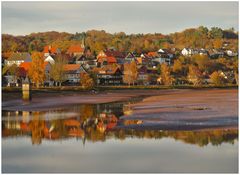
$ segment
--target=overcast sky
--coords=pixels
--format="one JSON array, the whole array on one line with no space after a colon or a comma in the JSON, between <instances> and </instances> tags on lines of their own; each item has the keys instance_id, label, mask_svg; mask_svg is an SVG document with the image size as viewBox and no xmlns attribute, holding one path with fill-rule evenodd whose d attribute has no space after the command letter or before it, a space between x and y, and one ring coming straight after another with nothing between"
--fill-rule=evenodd
<instances>
[{"instance_id":1,"label":"overcast sky","mask_svg":"<svg viewBox=\"0 0 240 175\"><path fill-rule=\"evenodd\" d=\"M181 31L186 28L195 27L202 25L209 27L217 26L226 29L233 27L238 31L238 2L178 2L158 2L153 2L2 2L2 33L21 35L29 34L33 32L57 31L62 32L71 32L69 33L81 32L93 29L104 30L111 33L123 31L128 34L133 33L160 33L167 34L178 31Z\"/></svg>"}]
</instances>

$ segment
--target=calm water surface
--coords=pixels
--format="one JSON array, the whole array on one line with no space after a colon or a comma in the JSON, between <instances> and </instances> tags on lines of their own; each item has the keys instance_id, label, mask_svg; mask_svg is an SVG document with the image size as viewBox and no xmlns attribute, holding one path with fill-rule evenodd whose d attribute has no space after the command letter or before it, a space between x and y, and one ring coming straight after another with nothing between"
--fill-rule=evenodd
<instances>
[{"instance_id":1,"label":"calm water surface","mask_svg":"<svg viewBox=\"0 0 240 175\"><path fill-rule=\"evenodd\" d=\"M41 173L48 172L63 173L112 172L135 172L139 173L144 172L173 172L199 172L232 173L238 171L238 130L220 130L196 131L167 131L146 129L132 129L132 126L139 126L143 122L139 120L123 120L124 116L131 114L131 110L127 105L135 101L127 102L96 105L78 105L62 109L52 110L43 112L35 111L28 112L24 111L3 111L2 122L2 171L5 173Z\"/></svg>"}]
</instances>

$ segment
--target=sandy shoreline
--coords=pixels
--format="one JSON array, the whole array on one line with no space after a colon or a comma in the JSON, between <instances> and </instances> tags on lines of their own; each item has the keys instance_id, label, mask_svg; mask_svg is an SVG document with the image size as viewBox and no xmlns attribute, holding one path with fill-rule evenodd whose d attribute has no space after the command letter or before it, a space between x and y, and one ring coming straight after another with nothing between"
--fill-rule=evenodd
<instances>
[{"instance_id":1,"label":"sandy shoreline","mask_svg":"<svg viewBox=\"0 0 240 175\"><path fill-rule=\"evenodd\" d=\"M155 128L165 130L185 130L213 128L238 128L238 89L216 89L214 90L193 90L177 91L173 93L165 95L147 97L142 101L138 103L131 105L132 115L128 116L123 116L122 119L134 120L138 120L143 121L141 125L134 127L137 128L142 129L151 127L153 129Z\"/></svg>"}]
</instances>

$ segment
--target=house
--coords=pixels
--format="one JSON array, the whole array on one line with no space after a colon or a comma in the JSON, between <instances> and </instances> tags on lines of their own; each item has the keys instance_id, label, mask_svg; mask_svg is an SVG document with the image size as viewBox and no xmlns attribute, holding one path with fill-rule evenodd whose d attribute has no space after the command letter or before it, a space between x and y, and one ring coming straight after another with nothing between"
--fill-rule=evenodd
<instances>
[{"instance_id":1,"label":"house","mask_svg":"<svg viewBox=\"0 0 240 175\"><path fill-rule=\"evenodd\" d=\"M44 59L44 62L49 62L51 64L55 64L55 60L54 60L53 56L49 55Z\"/></svg>"},{"instance_id":2,"label":"house","mask_svg":"<svg viewBox=\"0 0 240 175\"><path fill-rule=\"evenodd\" d=\"M198 51L199 55L207 55L208 57L209 54L207 50L202 48Z\"/></svg>"},{"instance_id":3,"label":"house","mask_svg":"<svg viewBox=\"0 0 240 175\"><path fill-rule=\"evenodd\" d=\"M5 60L5 64L9 66L14 65L12 64L16 64L18 67L21 63L26 62L31 62L31 57L29 53L25 52L19 53L21 52L16 52L18 53L12 53L10 57L9 58Z\"/></svg>"},{"instance_id":4,"label":"house","mask_svg":"<svg viewBox=\"0 0 240 175\"><path fill-rule=\"evenodd\" d=\"M164 63L169 64L171 63L170 60L169 56L165 53L160 53L160 54L157 52L148 52L147 56L148 55L150 58L151 56L151 61L154 62L156 62L160 64Z\"/></svg>"},{"instance_id":5,"label":"house","mask_svg":"<svg viewBox=\"0 0 240 175\"><path fill-rule=\"evenodd\" d=\"M94 68L93 71L94 72L97 74L97 81L98 85L117 85L122 84L123 80L122 74L123 75L122 71L121 71L119 66L106 65L106 66L99 68Z\"/></svg>"},{"instance_id":6,"label":"house","mask_svg":"<svg viewBox=\"0 0 240 175\"><path fill-rule=\"evenodd\" d=\"M118 65L119 64L124 64L124 59L126 56L127 55L123 52L118 51L111 49L107 49L109 50L102 51L101 50L97 56L97 59L102 58L110 57L114 57L116 60Z\"/></svg>"},{"instance_id":7,"label":"house","mask_svg":"<svg viewBox=\"0 0 240 175\"><path fill-rule=\"evenodd\" d=\"M44 55L44 57L48 57L50 55L54 55L61 54L61 50L59 48L51 46L52 45L47 45L49 46L45 46L43 51Z\"/></svg>"},{"instance_id":8,"label":"house","mask_svg":"<svg viewBox=\"0 0 240 175\"><path fill-rule=\"evenodd\" d=\"M72 45L72 47L71 45L67 51L67 55L68 54L72 56L80 56L84 54L84 51L85 49L83 45L79 46L81 45Z\"/></svg>"},{"instance_id":9,"label":"house","mask_svg":"<svg viewBox=\"0 0 240 175\"><path fill-rule=\"evenodd\" d=\"M137 60L134 54L130 52L129 52L125 58L124 59L124 63L131 63L133 61L137 62Z\"/></svg>"},{"instance_id":10,"label":"house","mask_svg":"<svg viewBox=\"0 0 240 175\"><path fill-rule=\"evenodd\" d=\"M175 58L175 54L176 48L171 48L173 49L160 49L159 48L158 53L161 57L161 55L167 55L169 59L168 61L169 63Z\"/></svg>"},{"instance_id":11,"label":"house","mask_svg":"<svg viewBox=\"0 0 240 175\"><path fill-rule=\"evenodd\" d=\"M149 81L149 77L148 70L146 66L138 66L138 75L137 80L138 84L148 85L149 84L148 79Z\"/></svg>"},{"instance_id":12,"label":"house","mask_svg":"<svg viewBox=\"0 0 240 175\"><path fill-rule=\"evenodd\" d=\"M66 82L70 84L79 84L80 82L80 73L85 72L83 73L87 73L87 72L86 68L82 65L78 64L66 64L65 66L64 64L64 69L66 78Z\"/></svg>"},{"instance_id":13,"label":"house","mask_svg":"<svg viewBox=\"0 0 240 175\"><path fill-rule=\"evenodd\" d=\"M78 55L74 57L76 65L77 64L87 64L88 62L88 60L85 55Z\"/></svg>"},{"instance_id":14,"label":"house","mask_svg":"<svg viewBox=\"0 0 240 175\"><path fill-rule=\"evenodd\" d=\"M181 51L182 55L187 56L197 54L199 53L198 50L189 48L185 48Z\"/></svg>"},{"instance_id":15,"label":"house","mask_svg":"<svg viewBox=\"0 0 240 175\"><path fill-rule=\"evenodd\" d=\"M225 54L230 57L237 56L237 53L235 53L231 50L227 50L226 49Z\"/></svg>"},{"instance_id":16,"label":"house","mask_svg":"<svg viewBox=\"0 0 240 175\"><path fill-rule=\"evenodd\" d=\"M224 56L224 51L223 51L220 49L209 49L208 52L208 56L209 54L210 58L215 59L220 58Z\"/></svg>"},{"instance_id":17,"label":"house","mask_svg":"<svg viewBox=\"0 0 240 175\"><path fill-rule=\"evenodd\" d=\"M97 59L97 63L100 63L100 65L105 65L116 64L117 63L117 59L115 57L111 56L108 56L104 57L100 57Z\"/></svg>"}]
</instances>

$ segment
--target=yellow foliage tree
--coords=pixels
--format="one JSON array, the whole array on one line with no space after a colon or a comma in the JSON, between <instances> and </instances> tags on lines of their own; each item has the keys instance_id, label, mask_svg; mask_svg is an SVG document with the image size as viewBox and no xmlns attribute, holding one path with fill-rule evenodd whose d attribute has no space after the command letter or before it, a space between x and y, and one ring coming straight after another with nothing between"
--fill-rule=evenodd
<instances>
[{"instance_id":1,"label":"yellow foliage tree","mask_svg":"<svg viewBox=\"0 0 240 175\"><path fill-rule=\"evenodd\" d=\"M132 61L129 65L129 63L125 63L124 66L124 74L123 79L124 83L127 83L128 85L133 84L133 86L136 80L137 80L138 74L137 66L135 62L136 61Z\"/></svg>"},{"instance_id":2,"label":"yellow foliage tree","mask_svg":"<svg viewBox=\"0 0 240 175\"><path fill-rule=\"evenodd\" d=\"M218 38L219 39L215 39L213 42L213 44L214 48L218 49L222 47L223 42L222 39Z\"/></svg>"},{"instance_id":3,"label":"yellow foliage tree","mask_svg":"<svg viewBox=\"0 0 240 175\"><path fill-rule=\"evenodd\" d=\"M160 75L161 80L164 85L172 85L174 80L170 73L171 73L170 67L166 64L164 63L162 64L161 65L161 77Z\"/></svg>"},{"instance_id":4,"label":"yellow foliage tree","mask_svg":"<svg viewBox=\"0 0 240 175\"><path fill-rule=\"evenodd\" d=\"M210 75L210 78L213 84L217 85L217 86L225 84L224 83L224 78L222 74L221 73L221 72L216 71L214 72Z\"/></svg>"},{"instance_id":5,"label":"yellow foliage tree","mask_svg":"<svg viewBox=\"0 0 240 175\"><path fill-rule=\"evenodd\" d=\"M94 82L93 79L88 75L90 74L85 73L81 73L80 76L80 82L82 86L86 89L90 89L94 86Z\"/></svg>"},{"instance_id":6,"label":"yellow foliage tree","mask_svg":"<svg viewBox=\"0 0 240 175\"><path fill-rule=\"evenodd\" d=\"M32 60L28 73L28 75L33 83L35 84L38 89L40 85L40 84L44 83L45 77L45 69L43 57L43 54L39 52L33 52L32 55Z\"/></svg>"}]
</instances>

